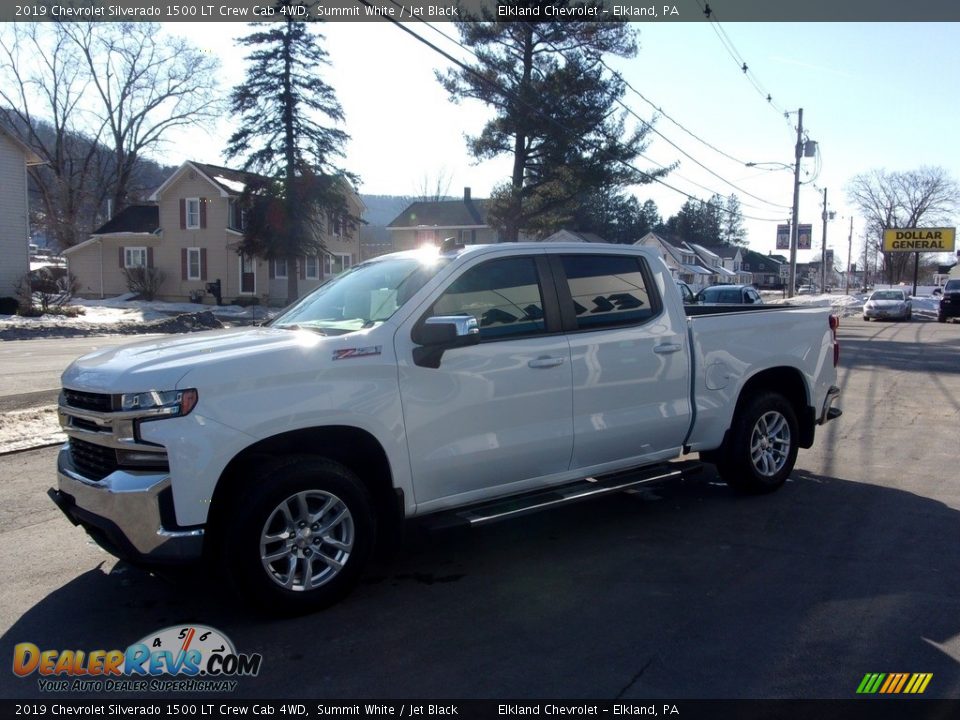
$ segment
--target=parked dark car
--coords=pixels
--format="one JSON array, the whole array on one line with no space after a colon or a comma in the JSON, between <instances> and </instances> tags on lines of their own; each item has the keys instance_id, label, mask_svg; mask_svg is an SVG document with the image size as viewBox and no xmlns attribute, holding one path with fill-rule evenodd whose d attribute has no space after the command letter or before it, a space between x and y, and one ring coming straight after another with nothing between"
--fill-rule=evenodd
<instances>
[{"instance_id":1,"label":"parked dark car","mask_svg":"<svg viewBox=\"0 0 960 720\"><path fill-rule=\"evenodd\" d=\"M938 322L946 322L948 318L956 317L960 317L960 279L954 278L947 281L943 288L938 311Z\"/></svg>"},{"instance_id":2,"label":"parked dark car","mask_svg":"<svg viewBox=\"0 0 960 720\"><path fill-rule=\"evenodd\" d=\"M695 296L698 304L762 304L763 302L757 290L751 285L714 285L703 289Z\"/></svg>"}]
</instances>

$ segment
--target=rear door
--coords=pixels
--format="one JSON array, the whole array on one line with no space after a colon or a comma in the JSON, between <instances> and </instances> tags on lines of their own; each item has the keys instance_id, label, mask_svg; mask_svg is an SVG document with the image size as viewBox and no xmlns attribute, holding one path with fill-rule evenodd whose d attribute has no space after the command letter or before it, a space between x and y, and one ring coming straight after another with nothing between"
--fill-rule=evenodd
<instances>
[{"instance_id":1,"label":"rear door","mask_svg":"<svg viewBox=\"0 0 960 720\"><path fill-rule=\"evenodd\" d=\"M427 308L403 324L395 337L404 421L419 512L516 491L536 483L534 479L567 471L573 442L569 345L560 325L558 303L545 254L476 259L439 291ZM472 314L480 324L480 344L445 351L438 368L422 367L414 362L411 332L416 324L431 316Z\"/></svg>"},{"instance_id":2,"label":"rear door","mask_svg":"<svg viewBox=\"0 0 960 720\"><path fill-rule=\"evenodd\" d=\"M665 283L672 281L661 272L659 286L646 258L635 255L564 253L552 257L564 325L570 344L572 370L574 441L571 469L609 470L677 455L687 432L691 415L686 320L679 308L666 307L662 295Z\"/></svg>"}]
</instances>

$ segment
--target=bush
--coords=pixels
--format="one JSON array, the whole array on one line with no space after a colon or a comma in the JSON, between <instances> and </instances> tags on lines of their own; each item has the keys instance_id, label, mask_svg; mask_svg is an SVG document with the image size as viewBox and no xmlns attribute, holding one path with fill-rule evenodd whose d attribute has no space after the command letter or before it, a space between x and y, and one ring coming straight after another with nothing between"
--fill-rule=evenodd
<instances>
[{"instance_id":1,"label":"bush","mask_svg":"<svg viewBox=\"0 0 960 720\"><path fill-rule=\"evenodd\" d=\"M19 302L16 298L10 297L0 297L0 314L5 315L15 315L19 307Z\"/></svg>"},{"instance_id":2,"label":"bush","mask_svg":"<svg viewBox=\"0 0 960 720\"><path fill-rule=\"evenodd\" d=\"M154 300L159 291L165 277L164 273L160 270L156 268L133 267L124 269L127 286L130 291L137 294L141 299L149 301Z\"/></svg>"}]
</instances>

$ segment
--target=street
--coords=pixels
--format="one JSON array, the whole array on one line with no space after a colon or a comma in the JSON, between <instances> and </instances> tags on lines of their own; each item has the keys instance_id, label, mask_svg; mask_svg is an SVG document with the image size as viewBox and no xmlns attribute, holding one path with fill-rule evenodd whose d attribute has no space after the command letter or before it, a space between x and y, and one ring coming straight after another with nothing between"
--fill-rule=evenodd
<instances>
[{"instance_id":1,"label":"street","mask_svg":"<svg viewBox=\"0 0 960 720\"><path fill-rule=\"evenodd\" d=\"M28 641L49 649L119 649L169 625L191 622L214 626L231 638L239 651L264 656L260 676L241 679L235 698L853 698L864 673L934 673L923 698L960 698L960 488L955 467L960 406L960 326L933 322L871 323L848 317L841 326L841 418L820 431L813 449L800 452L797 468L782 491L763 497L740 497L719 482L711 466L693 479L576 505L466 532L411 532L394 559L371 566L361 587L342 603L322 613L278 622L234 606L202 576L161 579L112 559L65 519L44 494L54 482L55 447L0 457L0 629L0 657L9 664L15 644ZM0 672L0 697L37 698L37 675L24 679ZM4 382L40 391L6 372Z\"/></svg>"}]
</instances>

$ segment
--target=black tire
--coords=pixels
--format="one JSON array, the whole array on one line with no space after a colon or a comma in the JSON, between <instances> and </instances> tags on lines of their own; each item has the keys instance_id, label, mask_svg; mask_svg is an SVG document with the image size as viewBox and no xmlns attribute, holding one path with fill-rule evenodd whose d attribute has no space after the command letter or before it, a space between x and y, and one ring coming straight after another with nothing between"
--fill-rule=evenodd
<instances>
[{"instance_id":1,"label":"black tire","mask_svg":"<svg viewBox=\"0 0 960 720\"><path fill-rule=\"evenodd\" d=\"M249 481L237 489L237 499L221 524L222 537L218 538L219 558L231 584L239 596L256 607L274 615L297 615L328 607L346 596L356 585L375 545L376 521L370 494L363 484L347 467L316 456L295 456L265 463L254 470ZM271 564L270 556L278 556Z\"/></svg>"},{"instance_id":2,"label":"black tire","mask_svg":"<svg viewBox=\"0 0 960 720\"><path fill-rule=\"evenodd\" d=\"M865 322L869 322L869 318L865 315L864 314L863 319Z\"/></svg>"},{"instance_id":3,"label":"black tire","mask_svg":"<svg viewBox=\"0 0 960 720\"><path fill-rule=\"evenodd\" d=\"M765 392L743 404L736 414L726 442L720 452L717 467L721 478L730 486L745 493L760 494L775 491L783 485L795 465L798 449L799 430L794 408L784 396L775 392ZM752 444L757 446L753 451Z\"/></svg>"},{"instance_id":4,"label":"black tire","mask_svg":"<svg viewBox=\"0 0 960 720\"><path fill-rule=\"evenodd\" d=\"M939 323L945 323L946 321L946 317L942 315L938 315L938 317L937 319Z\"/></svg>"}]
</instances>

